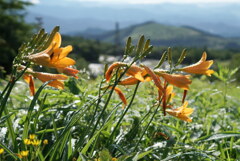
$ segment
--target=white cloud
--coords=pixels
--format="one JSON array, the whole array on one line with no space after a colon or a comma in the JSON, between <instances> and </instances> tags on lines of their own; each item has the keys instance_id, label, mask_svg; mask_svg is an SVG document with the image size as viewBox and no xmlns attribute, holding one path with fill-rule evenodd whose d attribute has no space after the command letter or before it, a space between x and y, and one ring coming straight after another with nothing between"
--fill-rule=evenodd
<instances>
[{"instance_id":1,"label":"white cloud","mask_svg":"<svg viewBox=\"0 0 240 161\"><path fill-rule=\"evenodd\" d=\"M108 3L117 3L134 4L150 4L167 3L240 3L240 1L238 0L72 0L70 1L87 2L91 2Z\"/></svg>"}]
</instances>

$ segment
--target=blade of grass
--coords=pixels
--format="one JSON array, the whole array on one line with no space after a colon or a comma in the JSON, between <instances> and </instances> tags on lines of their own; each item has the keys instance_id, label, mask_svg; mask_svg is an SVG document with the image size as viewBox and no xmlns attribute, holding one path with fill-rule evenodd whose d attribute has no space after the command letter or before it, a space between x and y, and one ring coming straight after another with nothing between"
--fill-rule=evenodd
<instances>
[{"instance_id":1,"label":"blade of grass","mask_svg":"<svg viewBox=\"0 0 240 161\"><path fill-rule=\"evenodd\" d=\"M32 101L31 102L30 106L29 106L27 115L25 120L23 134L22 138L23 140L27 138L28 137L29 127L32 115L33 110L38 98L40 95L42 91L46 86L47 84L51 82L52 81L47 81L49 82L45 82L38 90L34 96ZM37 129L33 129L34 132Z\"/></svg>"},{"instance_id":2,"label":"blade of grass","mask_svg":"<svg viewBox=\"0 0 240 161\"><path fill-rule=\"evenodd\" d=\"M6 146L2 143L0 141L0 147L1 147L12 157L16 160L18 159L16 155Z\"/></svg>"}]
</instances>

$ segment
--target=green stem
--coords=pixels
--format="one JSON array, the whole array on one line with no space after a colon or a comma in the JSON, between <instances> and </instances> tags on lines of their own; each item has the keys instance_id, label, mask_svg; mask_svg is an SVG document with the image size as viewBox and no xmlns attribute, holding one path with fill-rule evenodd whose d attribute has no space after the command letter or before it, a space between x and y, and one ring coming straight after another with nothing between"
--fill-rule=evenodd
<instances>
[{"instance_id":1,"label":"green stem","mask_svg":"<svg viewBox=\"0 0 240 161\"><path fill-rule=\"evenodd\" d=\"M133 60L128 67L127 65L127 67L124 71L119 77L120 78L117 78L117 74L116 74L116 78L111 90L108 97L106 102L98 118L96 123L90 136L90 138L91 138L96 130L101 118L102 118L103 115L109 103L113 93L114 89L117 85L119 81L131 66L134 62ZM117 73L118 73L119 67L116 72Z\"/></svg>"},{"instance_id":2,"label":"green stem","mask_svg":"<svg viewBox=\"0 0 240 161\"><path fill-rule=\"evenodd\" d=\"M10 80L7 85L2 92L0 96L0 102L1 102L5 93L10 86L11 84Z\"/></svg>"},{"instance_id":3,"label":"green stem","mask_svg":"<svg viewBox=\"0 0 240 161\"><path fill-rule=\"evenodd\" d=\"M154 113L151 118L143 132L138 141L133 151L135 151L136 150L144 135L148 129L150 125L153 120L153 119L157 113L161 103L161 101L160 101L156 109L155 109Z\"/></svg>"},{"instance_id":4,"label":"green stem","mask_svg":"<svg viewBox=\"0 0 240 161\"><path fill-rule=\"evenodd\" d=\"M116 87L117 83L116 82L113 86L113 88L111 90L106 102L99 116L95 125L94 126L92 133L91 132L90 138L91 138L96 130L101 118L102 118L103 115L110 101L112 95L115 87Z\"/></svg>"},{"instance_id":5,"label":"green stem","mask_svg":"<svg viewBox=\"0 0 240 161\"><path fill-rule=\"evenodd\" d=\"M109 138L108 144L112 143L112 139L115 133L123 119L127 112L130 108L136 95L140 82L138 80L138 82L135 88L133 95L129 104L125 110L124 111L117 123L117 124L114 129Z\"/></svg>"}]
</instances>

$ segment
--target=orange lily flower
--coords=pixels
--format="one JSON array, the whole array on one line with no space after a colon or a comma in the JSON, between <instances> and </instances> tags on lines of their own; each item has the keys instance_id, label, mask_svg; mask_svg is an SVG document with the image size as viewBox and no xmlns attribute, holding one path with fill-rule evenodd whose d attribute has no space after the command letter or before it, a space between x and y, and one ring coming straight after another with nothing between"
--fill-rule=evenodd
<instances>
[{"instance_id":1,"label":"orange lily flower","mask_svg":"<svg viewBox=\"0 0 240 161\"><path fill-rule=\"evenodd\" d=\"M155 72L160 76L161 76L169 83L179 88L181 88L185 90L188 90L189 89L189 85L190 85L192 81L189 78L191 77L188 75L174 74L170 74L159 72Z\"/></svg>"},{"instance_id":2,"label":"orange lily flower","mask_svg":"<svg viewBox=\"0 0 240 161\"><path fill-rule=\"evenodd\" d=\"M67 67L65 68L57 68L57 70L59 73L63 73L69 76L72 76L76 78L77 80L78 78L79 77L75 74L79 73L79 70Z\"/></svg>"},{"instance_id":3,"label":"orange lily flower","mask_svg":"<svg viewBox=\"0 0 240 161\"><path fill-rule=\"evenodd\" d=\"M194 109L190 108L187 108L188 104L187 100L182 106L175 109L166 109L166 112L171 115L180 119L184 121L191 122L192 122L192 119L188 117L189 115L193 113Z\"/></svg>"},{"instance_id":4,"label":"orange lily flower","mask_svg":"<svg viewBox=\"0 0 240 161\"><path fill-rule=\"evenodd\" d=\"M75 61L72 59L67 57L67 56L72 50L72 46L70 45L66 47L62 48L60 48L61 42L61 37L60 33L57 32L54 37L51 43L47 49L38 53L30 55L28 57L29 60L39 65L42 65L47 67L58 68L64 68L75 64Z\"/></svg>"},{"instance_id":5,"label":"orange lily flower","mask_svg":"<svg viewBox=\"0 0 240 161\"><path fill-rule=\"evenodd\" d=\"M214 73L214 71L213 70L209 70L209 69L213 63L213 60L206 61L207 55L207 53L205 52L203 52L201 59L196 63L189 66L187 66L183 68L179 69L180 70L188 73L199 74L203 74L208 76L212 76L210 75Z\"/></svg>"},{"instance_id":6,"label":"orange lily flower","mask_svg":"<svg viewBox=\"0 0 240 161\"><path fill-rule=\"evenodd\" d=\"M32 73L32 75L42 81L43 83L51 80L54 80L47 84L50 86L60 89L64 89L64 83L61 81L59 80L66 80L68 77L64 75L60 74L54 74L39 72L36 72Z\"/></svg>"},{"instance_id":7,"label":"orange lily flower","mask_svg":"<svg viewBox=\"0 0 240 161\"><path fill-rule=\"evenodd\" d=\"M126 75L128 75L132 76L138 80L143 82L144 80L143 76L142 75L142 74L144 70L138 66L133 64L133 65L130 66L126 72ZM128 66L127 65L126 63L120 62L116 62L114 63L110 66L109 67L105 74L106 81L109 82L111 78L113 70L117 68L124 67Z\"/></svg>"}]
</instances>

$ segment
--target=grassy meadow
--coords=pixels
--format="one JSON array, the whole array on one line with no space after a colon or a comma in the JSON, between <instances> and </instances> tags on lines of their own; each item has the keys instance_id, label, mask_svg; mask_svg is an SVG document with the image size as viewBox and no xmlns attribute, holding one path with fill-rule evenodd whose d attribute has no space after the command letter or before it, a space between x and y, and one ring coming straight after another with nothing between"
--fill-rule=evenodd
<instances>
[{"instance_id":1,"label":"grassy meadow","mask_svg":"<svg viewBox=\"0 0 240 161\"><path fill-rule=\"evenodd\" d=\"M110 74L100 75L93 80L85 70L77 71L71 68L63 74L44 74L36 71L42 70L38 65L54 68L63 68L73 61L69 59L63 62L68 54L62 55L64 49L59 48L57 34L59 28L55 28L51 34L45 34L43 30L20 48L18 56L15 58L12 73L8 78L0 81L0 161L8 160L39 161L47 160L52 161L58 160L69 161L130 161L181 160L208 161L212 160L221 161L231 161L240 160L240 86L233 77L239 70L220 67L213 73L208 69L212 63L207 59L194 64L194 70L188 66L188 74L179 67L185 56L185 52L179 53L179 60L172 60L170 49L163 55L156 69L151 69L144 65L140 65L142 60L151 52L152 47L149 41L141 37L136 45L131 43L131 38L128 39L122 61L107 65L104 73ZM169 62L169 68L158 71L164 61ZM123 86L123 78L130 78L134 83L127 82ZM38 78L34 87L32 78ZM183 107L187 101L189 107ZM199 64L208 63L203 67ZM43 56L44 52L50 54ZM191 77L185 76L191 73ZM174 89L168 92L168 88ZM30 56L36 53L39 55Z\"/></svg>"}]
</instances>

